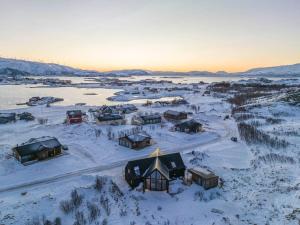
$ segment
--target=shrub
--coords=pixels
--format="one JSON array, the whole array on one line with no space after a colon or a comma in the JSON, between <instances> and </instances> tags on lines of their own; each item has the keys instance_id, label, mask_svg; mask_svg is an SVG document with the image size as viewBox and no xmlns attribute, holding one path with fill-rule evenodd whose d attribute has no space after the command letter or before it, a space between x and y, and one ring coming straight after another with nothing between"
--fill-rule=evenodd
<instances>
[{"instance_id":1,"label":"shrub","mask_svg":"<svg viewBox=\"0 0 300 225\"><path fill-rule=\"evenodd\" d=\"M87 223L87 222L84 216L83 212L76 212L75 217L75 221L73 225L86 225Z\"/></svg>"},{"instance_id":2,"label":"shrub","mask_svg":"<svg viewBox=\"0 0 300 225\"><path fill-rule=\"evenodd\" d=\"M60 202L60 209L66 214L68 214L74 210L74 206L71 201L65 200L64 200Z\"/></svg>"},{"instance_id":3,"label":"shrub","mask_svg":"<svg viewBox=\"0 0 300 225\"><path fill-rule=\"evenodd\" d=\"M72 191L71 194L71 202L75 208L77 208L82 204L83 196L78 194L77 190L76 189Z\"/></svg>"},{"instance_id":4,"label":"shrub","mask_svg":"<svg viewBox=\"0 0 300 225\"><path fill-rule=\"evenodd\" d=\"M100 210L97 205L93 203L87 202L88 214L89 221L90 223L96 220L98 216L99 217L100 215Z\"/></svg>"}]
</instances>

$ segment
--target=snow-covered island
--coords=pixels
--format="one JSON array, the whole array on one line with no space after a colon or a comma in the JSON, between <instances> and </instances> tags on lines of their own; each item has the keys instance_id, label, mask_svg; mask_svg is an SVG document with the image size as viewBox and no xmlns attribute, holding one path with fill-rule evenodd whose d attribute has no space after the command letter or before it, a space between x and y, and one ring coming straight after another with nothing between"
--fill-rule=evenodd
<instances>
[{"instance_id":1,"label":"snow-covered island","mask_svg":"<svg viewBox=\"0 0 300 225\"><path fill-rule=\"evenodd\" d=\"M300 79L287 80L279 80L255 79L230 82L175 84L171 82L141 81L129 81L110 78L92 78L98 80L93 84L77 84L82 88L94 88L101 87L112 88L117 86L124 89L109 99L125 102L115 106L96 106L80 105L64 106L52 105L48 107L38 104L34 107L0 111L4 122L0 124L0 224L57 224L148 224L213 224L217 225L230 224L298 224L300 217L299 182L300 98ZM34 118L30 120L6 120L13 114L18 115L27 111ZM146 103L125 104L130 100L149 99ZM172 100L154 100L163 97L177 98Z\"/></svg>"}]
</instances>

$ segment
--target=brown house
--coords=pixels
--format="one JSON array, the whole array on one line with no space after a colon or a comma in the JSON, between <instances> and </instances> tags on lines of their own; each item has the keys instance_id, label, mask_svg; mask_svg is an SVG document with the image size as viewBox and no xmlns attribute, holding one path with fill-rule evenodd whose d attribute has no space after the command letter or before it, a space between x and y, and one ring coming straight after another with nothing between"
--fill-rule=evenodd
<instances>
[{"instance_id":1,"label":"brown house","mask_svg":"<svg viewBox=\"0 0 300 225\"><path fill-rule=\"evenodd\" d=\"M167 110L163 115L165 116L163 117L169 120L182 120L187 119L187 113L183 112L180 112L172 110Z\"/></svg>"},{"instance_id":2,"label":"brown house","mask_svg":"<svg viewBox=\"0 0 300 225\"><path fill-rule=\"evenodd\" d=\"M22 163L25 163L30 161L39 160L43 160L48 158L53 157L62 153L62 146L58 140L54 137L51 137L46 136L38 138L33 138L26 142L16 146L12 150L15 157L18 160Z\"/></svg>"},{"instance_id":3,"label":"brown house","mask_svg":"<svg viewBox=\"0 0 300 225\"><path fill-rule=\"evenodd\" d=\"M138 134L127 135L123 137L119 138L119 145L127 147L133 149L141 149L143 148L151 145L151 140L152 140L151 136L142 133L138 133Z\"/></svg>"},{"instance_id":4,"label":"brown house","mask_svg":"<svg viewBox=\"0 0 300 225\"><path fill-rule=\"evenodd\" d=\"M189 169L188 171L192 176L192 181L202 186L206 189L208 189L213 188L218 186L218 183L219 177L217 176L212 172L204 168L203 168L195 167L197 168Z\"/></svg>"}]
</instances>

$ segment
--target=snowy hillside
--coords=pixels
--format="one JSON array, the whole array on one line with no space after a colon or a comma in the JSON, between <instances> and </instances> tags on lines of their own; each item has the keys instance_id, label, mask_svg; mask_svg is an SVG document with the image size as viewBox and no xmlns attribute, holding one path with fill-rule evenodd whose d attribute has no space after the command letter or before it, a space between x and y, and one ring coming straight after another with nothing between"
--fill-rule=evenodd
<instances>
[{"instance_id":1,"label":"snowy hillside","mask_svg":"<svg viewBox=\"0 0 300 225\"><path fill-rule=\"evenodd\" d=\"M87 70L78 69L67 66L51 63L45 63L23 60L12 59L6 58L0 58L0 74L11 75L29 75L27 74L36 75L68 75L89 76L93 75L116 76L120 76L143 75L148 75L149 73L143 70L122 70L106 72L102 72Z\"/></svg>"},{"instance_id":2,"label":"snowy hillside","mask_svg":"<svg viewBox=\"0 0 300 225\"><path fill-rule=\"evenodd\" d=\"M257 68L251 69L245 72L241 73L243 75L261 75L272 76L291 75L300 75L300 63L298 64L291 65L277 66L273 67Z\"/></svg>"},{"instance_id":3,"label":"snowy hillside","mask_svg":"<svg viewBox=\"0 0 300 225\"><path fill-rule=\"evenodd\" d=\"M70 74L81 75L85 75L91 73L96 73L93 71L88 71L74 68L57 64L49 63L45 63L29 61L12 59L2 58L0 58L0 69L3 70L8 69L12 69L20 71L34 75L65 75Z\"/></svg>"}]
</instances>

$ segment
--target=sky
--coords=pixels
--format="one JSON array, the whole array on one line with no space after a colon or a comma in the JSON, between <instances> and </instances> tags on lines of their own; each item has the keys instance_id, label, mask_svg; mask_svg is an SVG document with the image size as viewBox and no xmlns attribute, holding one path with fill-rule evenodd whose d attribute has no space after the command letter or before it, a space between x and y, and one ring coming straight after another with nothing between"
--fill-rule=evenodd
<instances>
[{"instance_id":1,"label":"sky","mask_svg":"<svg viewBox=\"0 0 300 225\"><path fill-rule=\"evenodd\" d=\"M5 57L63 64L79 68L105 71L123 69L137 69L187 71L199 70L236 72L258 67L281 65L300 63L300 0L84 0L0 0L0 57Z\"/></svg>"}]
</instances>

